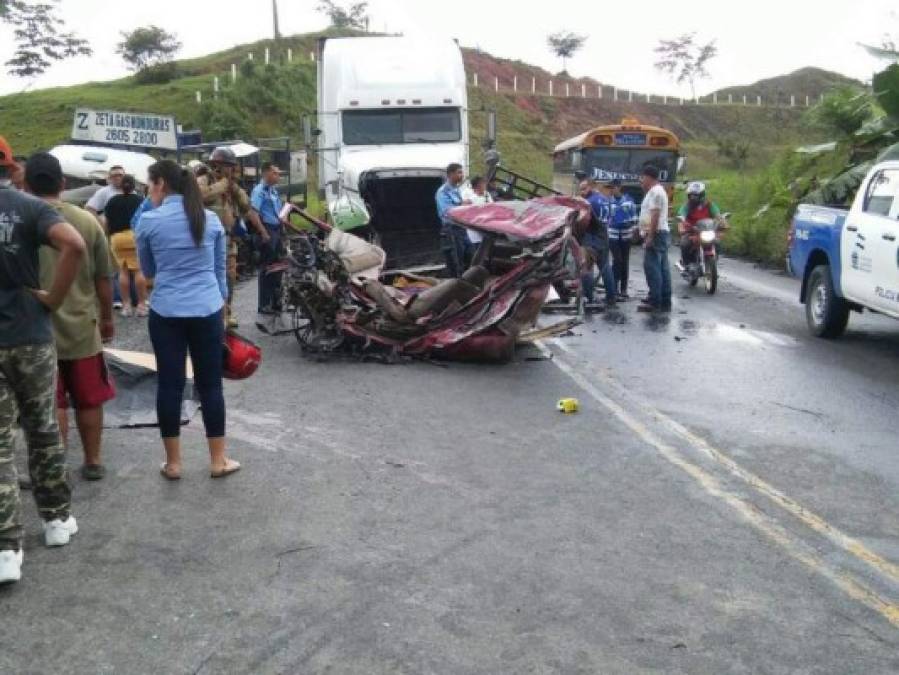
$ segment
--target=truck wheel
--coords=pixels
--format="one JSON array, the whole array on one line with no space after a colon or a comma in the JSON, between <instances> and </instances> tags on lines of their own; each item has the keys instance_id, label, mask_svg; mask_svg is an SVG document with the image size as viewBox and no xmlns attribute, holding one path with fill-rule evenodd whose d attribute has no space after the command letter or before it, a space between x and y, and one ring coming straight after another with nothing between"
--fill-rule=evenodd
<instances>
[{"instance_id":1,"label":"truck wheel","mask_svg":"<svg viewBox=\"0 0 899 675\"><path fill-rule=\"evenodd\" d=\"M830 338L839 337L845 331L849 317L849 307L845 300L836 296L833 287L832 279L829 265L819 265L812 270L809 278L806 302L806 314L807 322L810 332L817 337Z\"/></svg>"}]
</instances>

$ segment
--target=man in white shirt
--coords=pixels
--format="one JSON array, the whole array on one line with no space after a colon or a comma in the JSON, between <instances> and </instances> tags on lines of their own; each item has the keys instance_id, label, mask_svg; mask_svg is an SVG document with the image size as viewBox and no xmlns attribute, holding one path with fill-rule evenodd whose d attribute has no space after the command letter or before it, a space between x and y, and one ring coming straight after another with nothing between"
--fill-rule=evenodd
<instances>
[{"instance_id":1,"label":"man in white shirt","mask_svg":"<svg viewBox=\"0 0 899 675\"><path fill-rule=\"evenodd\" d=\"M85 209L95 215L108 233L108 229L103 214L108 203L114 196L122 193L122 182L126 172L121 165L115 165L109 168L107 179L107 185L95 192L85 205ZM113 307L118 310L123 308L123 304L119 284L113 282ZM132 299L137 304L136 292L132 292ZM132 283L132 288L137 287Z\"/></svg>"},{"instance_id":2,"label":"man in white shirt","mask_svg":"<svg viewBox=\"0 0 899 675\"><path fill-rule=\"evenodd\" d=\"M96 216L100 216L104 212L106 205L113 196L123 193L121 187L125 172L123 167L117 165L110 168L107 177L107 185L99 189L88 201L85 208Z\"/></svg>"},{"instance_id":3,"label":"man in white shirt","mask_svg":"<svg viewBox=\"0 0 899 675\"><path fill-rule=\"evenodd\" d=\"M480 205L494 202L493 199L487 190L486 180L480 176L474 176L471 180L469 186L462 189L461 194L463 201L475 205ZM467 230L467 238L470 245L466 247L472 256L474 251L483 239L482 234L476 230L468 228Z\"/></svg>"},{"instance_id":4,"label":"man in white shirt","mask_svg":"<svg viewBox=\"0 0 899 675\"><path fill-rule=\"evenodd\" d=\"M643 169L640 181L644 192L640 216L640 229L644 237L644 270L650 295L637 307L639 312L670 312L672 307L672 294L668 250L670 242L670 230L668 220L669 202L667 192L659 181L659 171L655 166L647 165Z\"/></svg>"}]
</instances>

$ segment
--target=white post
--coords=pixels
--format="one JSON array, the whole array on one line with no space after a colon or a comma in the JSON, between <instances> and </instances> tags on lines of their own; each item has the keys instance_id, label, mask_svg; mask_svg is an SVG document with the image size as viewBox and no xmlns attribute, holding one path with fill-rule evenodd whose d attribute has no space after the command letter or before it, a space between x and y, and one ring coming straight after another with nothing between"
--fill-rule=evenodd
<instances>
[{"instance_id":1,"label":"white post","mask_svg":"<svg viewBox=\"0 0 899 675\"><path fill-rule=\"evenodd\" d=\"M201 105L202 101L202 96L201 91L197 90L195 94L196 98L196 103Z\"/></svg>"},{"instance_id":2,"label":"white post","mask_svg":"<svg viewBox=\"0 0 899 675\"><path fill-rule=\"evenodd\" d=\"M513 92L517 92L517 75L515 76L513 76Z\"/></svg>"},{"instance_id":3,"label":"white post","mask_svg":"<svg viewBox=\"0 0 899 675\"><path fill-rule=\"evenodd\" d=\"M760 95L758 96L757 97L757 106L761 106L762 104L762 99Z\"/></svg>"},{"instance_id":4,"label":"white post","mask_svg":"<svg viewBox=\"0 0 899 675\"><path fill-rule=\"evenodd\" d=\"M553 81L551 80L549 80L549 96L553 97Z\"/></svg>"},{"instance_id":5,"label":"white post","mask_svg":"<svg viewBox=\"0 0 899 675\"><path fill-rule=\"evenodd\" d=\"M309 52L309 57L310 61L315 62L315 53L312 51Z\"/></svg>"},{"instance_id":6,"label":"white post","mask_svg":"<svg viewBox=\"0 0 899 675\"><path fill-rule=\"evenodd\" d=\"M650 103L651 101L651 94L646 93L646 103Z\"/></svg>"},{"instance_id":7,"label":"white post","mask_svg":"<svg viewBox=\"0 0 899 675\"><path fill-rule=\"evenodd\" d=\"M795 107L795 95L791 95L790 98L790 107Z\"/></svg>"},{"instance_id":8,"label":"white post","mask_svg":"<svg viewBox=\"0 0 899 675\"><path fill-rule=\"evenodd\" d=\"M729 104L733 104L733 94L731 93L729 94L728 95L728 102Z\"/></svg>"},{"instance_id":9,"label":"white post","mask_svg":"<svg viewBox=\"0 0 899 675\"><path fill-rule=\"evenodd\" d=\"M220 85L218 76L214 77L213 85L213 89L215 94L219 94L219 85Z\"/></svg>"},{"instance_id":10,"label":"white post","mask_svg":"<svg viewBox=\"0 0 899 675\"><path fill-rule=\"evenodd\" d=\"M713 104L717 105L718 101L717 91L716 93L713 93Z\"/></svg>"},{"instance_id":11,"label":"white post","mask_svg":"<svg viewBox=\"0 0 899 675\"><path fill-rule=\"evenodd\" d=\"M663 105L667 105L667 95L664 95L663 98Z\"/></svg>"},{"instance_id":12,"label":"white post","mask_svg":"<svg viewBox=\"0 0 899 675\"><path fill-rule=\"evenodd\" d=\"M268 65L270 64L270 48L266 47L265 50L265 64Z\"/></svg>"},{"instance_id":13,"label":"white post","mask_svg":"<svg viewBox=\"0 0 899 675\"><path fill-rule=\"evenodd\" d=\"M231 75L232 83L236 82L237 76L237 68L236 64L231 64Z\"/></svg>"},{"instance_id":14,"label":"white post","mask_svg":"<svg viewBox=\"0 0 899 675\"><path fill-rule=\"evenodd\" d=\"M287 59L289 63L292 63L292 48L288 48L287 51Z\"/></svg>"},{"instance_id":15,"label":"white post","mask_svg":"<svg viewBox=\"0 0 899 675\"><path fill-rule=\"evenodd\" d=\"M248 60L252 61L254 58L254 56L252 52L251 52L249 53L248 54Z\"/></svg>"},{"instance_id":16,"label":"white post","mask_svg":"<svg viewBox=\"0 0 899 675\"><path fill-rule=\"evenodd\" d=\"M499 90L498 77L495 77L495 91L498 92Z\"/></svg>"},{"instance_id":17,"label":"white post","mask_svg":"<svg viewBox=\"0 0 899 675\"><path fill-rule=\"evenodd\" d=\"M602 85L598 85L597 88L597 98L601 99L603 98L603 94Z\"/></svg>"},{"instance_id":18,"label":"white post","mask_svg":"<svg viewBox=\"0 0 899 675\"><path fill-rule=\"evenodd\" d=\"M581 88L581 96L582 98L586 98L586 84L582 83Z\"/></svg>"},{"instance_id":19,"label":"white post","mask_svg":"<svg viewBox=\"0 0 899 675\"><path fill-rule=\"evenodd\" d=\"M474 87L478 88L478 74L476 71L473 76L473 83Z\"/></svg>"},{"instance_id":20,"label":"white post","mask_svg":"<svg viewBox=\"0 0 899 675\"><path fill-rule=\"evenodd\" d=\"M628 102L633 102L633 91L628 91Z\"/></svg>"},{"instance_id":21,"label":"white post","mask_svg":"<svg viewBox=\"0 0 899 675\"><path fill-rule=\"evenodd\" d=\"M743 105L747 105L747 96L745 93L743 96Z\"/></svg>"},{"instance_id":22,"label":"white post","mask_svg":"<svg viewBox=\"0 0 899 675\"><path fill-rule=\"evenodd\" d=\"M617 87L613 87L613 101L616 102L618 101L618 91Z\"/></svg>"},{"instance_id":23,"label":"white post","mask_svg":"<svg viewBox=\"0 0 899 675\"><path fill-rule=\"evenodd\" d=\"M805 101L805 106L808 107L810 106L810 97L807 95L806 94Z\"/></svg>"},{"instance_id":24,"label":"white post","mask_svg":"<svg viewBox=\"0 0 899 675\"><path fill-rule=\"evenodd\" d=\"M536 94L536 77L532 77L532 94Z\"/></svg>"},{"instance_id":25,"label":"white post","mask_svg":"<svg viewBox=\"0 0 899 675\"><path fill-rule=\"evenodd\" d=\"M566 82L565 87L565 96L568 97L570 96L570 89L569 84L570 83Z\"/></svg>"},{"instance_id":26,"label":"white post","mask_svg":"<svg viewBox=\"0 0 899 675\"><path fill-rule=\"evenodd\" d=\"M825 97L824 93L821 93L819 96L819 103L823 103Z\"/></svg>"}]
</instances>

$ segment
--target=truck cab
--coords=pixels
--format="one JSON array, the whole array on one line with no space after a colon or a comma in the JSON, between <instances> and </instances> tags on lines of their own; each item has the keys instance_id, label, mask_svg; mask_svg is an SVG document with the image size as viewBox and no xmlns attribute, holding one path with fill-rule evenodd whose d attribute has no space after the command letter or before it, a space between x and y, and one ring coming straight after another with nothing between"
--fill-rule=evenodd
<instances>
[{"instance_id":1,"label":"truck cab","mask_svg":"<svg viewBox=\"0 0 899 675\"><path fill-rule=\"evenodd\" d=\"M823 337L837 337L843 333L847 325L850 311L870 310L899 319L899 161L880 162L869 171L848 211L839 209L810 205L800 205L791 227L788 270L802 280L800 299L806 306L807 323L812 334Z\"/></svg>"},{"instance_id":2,"label":"truck cab","mask_svg":"<svg viewBox=\"0 0 899 675\"><path fill-rule=\"evenodd\" d=\"M439 261L439 222L434 199L436 191L445 180L446 167L453 162L468 167L467 83L459 45L450 39L425 42L405 37L324 38L319 44L318 73L318 176L331 221L342 229L368 235L386 251L390 267L422 265Z\"/></svg>"}]
</instances>

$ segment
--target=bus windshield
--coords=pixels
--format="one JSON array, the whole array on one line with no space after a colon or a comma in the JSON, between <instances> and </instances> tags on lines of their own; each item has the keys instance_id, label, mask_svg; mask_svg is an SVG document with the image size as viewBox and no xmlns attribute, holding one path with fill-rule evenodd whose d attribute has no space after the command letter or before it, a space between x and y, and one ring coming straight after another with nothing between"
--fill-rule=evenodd
<instances>
[{"instance_id":1,"label":"bus windshield","mask_svg":"<svg viewBox=\"0 0 899 675\"><path fill-rule=\"evenodd\" d=\"M346 145L366 145L458 142L461 138L461 120L459 110L454 108L424 108L418 109L366 110L347 110L342 113L343 141Z\"/></svg>"},{"instance_id":2,"label":"bus windshield","mask_svg":"<svg viewBox=\"0 0 899 675\"><path fill-rule=\"evenodd\" d=\"M639 180L642 168L649 163L659 168L659 181L664 182L673 182L676 176L678 152L669 150L607 147L609 148L587 148L583 150L583 171L595 180L608 180L619 179L626 182L634 182Z\"/></svg>"}]
</instances>

